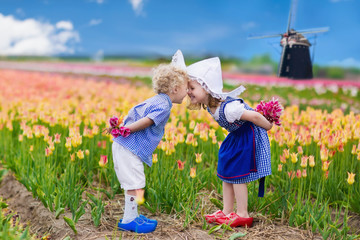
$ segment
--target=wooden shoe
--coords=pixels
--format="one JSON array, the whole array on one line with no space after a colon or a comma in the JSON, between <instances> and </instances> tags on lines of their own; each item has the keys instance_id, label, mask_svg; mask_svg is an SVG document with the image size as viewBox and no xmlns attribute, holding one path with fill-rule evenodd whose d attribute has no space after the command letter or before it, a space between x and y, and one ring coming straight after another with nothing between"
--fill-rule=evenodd
<instances>
[{"instance_id":1,"label":"wooden shoe","mask_svg":"<svg viewBox=\"0 0 360 240\"><path fill-rule=\"evenodd\" d=\"M130 231L138 233L148 233L153 232L156 228L157 224L145 221L145 220L139 217L137 217L131 222L123 224L121 219L118 224L118 229L122 231Z\"/></svg>"},{"instance_id":2,"label":"wooden shoe","mask_svg":"<svg viewBox=\"0 0 360 240\"><path fill-rule=\"evenodd\" d=\"M239 227L237 226L251 227L253 223L253 219L252 217L248 218L244 218L237 215L237 214L233 212L223 217L217 218L216 221L219 224L226 224L231 226L229 227Z\"/></svg>"},{"instance_id":3,"label":"wooden shoe","mask_svg":"<svg viewBox=\"0 0 360 240\"><path fill-rule=\"evenodd\" d=\"M221 217L225 217L226 215L220 210L217 211L212 214L206 215L205 214L205 219L208 223L212 223L216 222L216 219Z\"/></svg>"}]
</instances>

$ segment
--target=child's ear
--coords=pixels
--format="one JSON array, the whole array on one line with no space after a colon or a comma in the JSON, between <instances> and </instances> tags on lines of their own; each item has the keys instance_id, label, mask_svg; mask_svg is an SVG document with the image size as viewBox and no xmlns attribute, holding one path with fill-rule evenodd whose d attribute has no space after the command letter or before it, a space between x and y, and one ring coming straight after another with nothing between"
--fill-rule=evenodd
<instances>
[{"instance_id":1,"label":"child's ear","mask_svg":"<svg viewBox=\"0 0 360 240\"><path fill-rule=\"evenodd\" d=\"M171 91L175 94L178 92L178 86L174 87L175 88Z\"/></svg>"}]
</instances>

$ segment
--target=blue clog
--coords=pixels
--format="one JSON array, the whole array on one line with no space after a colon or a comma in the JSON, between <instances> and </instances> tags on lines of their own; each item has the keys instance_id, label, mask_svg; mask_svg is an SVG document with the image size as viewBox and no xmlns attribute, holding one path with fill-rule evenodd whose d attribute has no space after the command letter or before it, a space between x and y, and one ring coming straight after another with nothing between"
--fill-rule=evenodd
<instances>
[{"instance_id":1,"label":"blue clog","mask_svg":"<svg viewBox=\"0 0 360 240\"><path fill-rule=\"evenodd\" d=\"M130 231L138 233L148 233L152 232L156 229L157 223L158 222L155 223L147 221L140 217L137 217L131 222L124 224L122 222L122 218L119 222L118 225L118 229L122 231Z\"/></svg>"}]
</instances>

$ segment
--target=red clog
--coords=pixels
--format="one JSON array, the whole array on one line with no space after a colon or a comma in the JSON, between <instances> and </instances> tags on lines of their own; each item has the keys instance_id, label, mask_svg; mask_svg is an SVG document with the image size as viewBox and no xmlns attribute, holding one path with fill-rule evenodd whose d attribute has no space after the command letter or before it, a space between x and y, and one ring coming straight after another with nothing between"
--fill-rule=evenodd
<instances>
[{"instance_id":1,"label":"red clog","mask_svg":"<svg viewBox=\"0 0 360 240\"><path fill-rule=\"evenodd\" d=\"M243 218L237 215L237 214L233 212L223 217L216 218L216 223L221 224L226 224L231 226L229 227L235 227L242 226L251 227L253 222L253 218L252 217L248 218Z\"/></svg>"},{"instance_id":2,"label":"red clog","mask_svg":"<svg viewBox=\"0 0 360 240\"><path fill-rule=\"evenodd\" d=\"M220 210L217 211L212 214L206 215L205 214L205 219L208 223L212 223L216 222L217 218L223 217L227 216Z\"/></svg>"}]
</instances>

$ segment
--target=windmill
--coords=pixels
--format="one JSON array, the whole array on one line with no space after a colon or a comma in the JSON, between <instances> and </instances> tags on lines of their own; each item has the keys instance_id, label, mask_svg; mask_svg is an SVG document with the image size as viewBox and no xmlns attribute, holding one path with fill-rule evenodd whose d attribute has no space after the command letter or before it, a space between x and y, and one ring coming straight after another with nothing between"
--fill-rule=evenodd
<instances>
[{"instance_id":1,"label":"windmill","mask_svg":"<svg viewBox=\"0 0 360 240\"><path fill-rule=\"evenodd\" d=\"M293 13L293 6L294 2L292 0L291 4L286 32L282 34L267 35L259 36L251 36L247 39L257 39L277 37L281 36L280 45L282 48L280 62L278 66L278 71L277 73L278 77L285 77L293 79L309 79L313 78L312 65L312 60L310 56L310 49L309 49L311 45L307 38L303 35L308 34L314 34L328 31L330 29L328 27L324 28L320 28L296 31L290 27Z\"/></svg>"}]
</instances>

